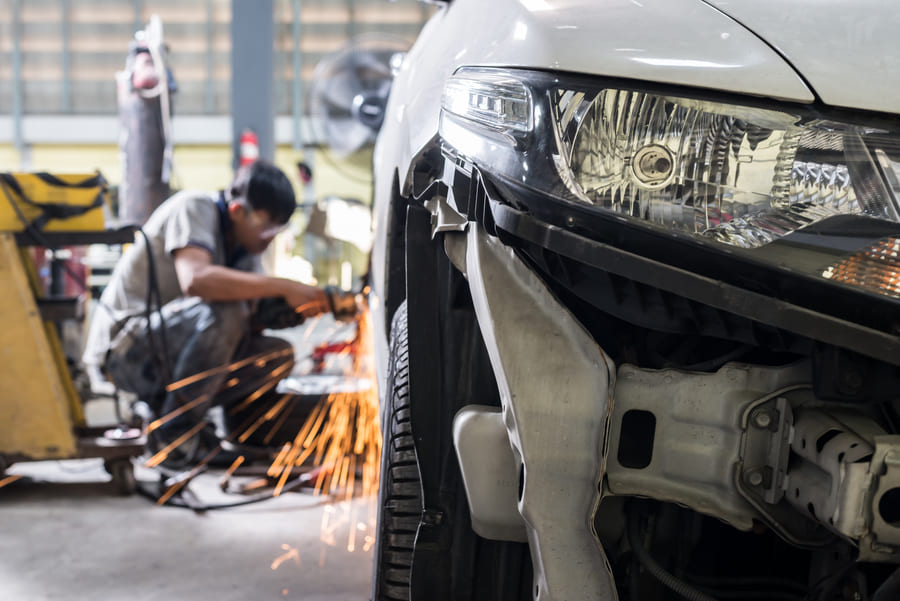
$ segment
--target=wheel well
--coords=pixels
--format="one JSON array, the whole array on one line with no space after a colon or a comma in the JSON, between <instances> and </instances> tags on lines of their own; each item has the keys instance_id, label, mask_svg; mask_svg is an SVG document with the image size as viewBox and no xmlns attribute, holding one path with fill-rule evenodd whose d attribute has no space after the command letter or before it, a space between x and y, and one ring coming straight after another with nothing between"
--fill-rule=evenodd
<instances>
[{"instance_id":1,"label":"wheel well","mask_svg":"<svg viewBox=\"0 0 900 601\"><path fill-rule=\"evenodd\" d=\"M399 174L395 171L392 178L390 204L387 227L387 240L385 274L385 332L389 332L391 327L392 319L398 308L406 298L406 213L410 200L400 193Z\"/></svg>"}]
</instances>

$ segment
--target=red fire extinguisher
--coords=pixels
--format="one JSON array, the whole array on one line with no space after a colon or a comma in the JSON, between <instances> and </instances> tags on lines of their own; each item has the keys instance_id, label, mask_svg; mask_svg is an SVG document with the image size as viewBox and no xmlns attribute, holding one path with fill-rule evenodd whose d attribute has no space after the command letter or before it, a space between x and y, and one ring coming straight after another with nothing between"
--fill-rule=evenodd
<instances>
[{"instance_id":1,"label":"red fire extinguisher","mask_svg":"<svg viewBox=\"0 0 900 601\"><path fill-rule=\"evenodd\" d=\"M244 129L239 140L239 167L243 167L251 164L259 158L259 143L257 134L249 129Z\"/></svg>"}]
</instances>

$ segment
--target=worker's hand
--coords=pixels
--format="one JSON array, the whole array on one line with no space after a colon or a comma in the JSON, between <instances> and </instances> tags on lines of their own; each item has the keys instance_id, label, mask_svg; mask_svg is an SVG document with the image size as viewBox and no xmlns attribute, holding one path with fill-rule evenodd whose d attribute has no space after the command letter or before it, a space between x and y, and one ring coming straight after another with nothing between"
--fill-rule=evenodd
<instances>
[{"instance_id":1,"label":"worker's hand","mask_svg":"<svg viewBox=\"0 0 900 601\"><path fill-rule=\"evenodd\" d=\"M306 285L299 282L291 281L284 295L285 301L299 313L306 317L311 317L330 310L330 305L327 296L323 290L317 287Z\"/></svg>"}]
</instances>

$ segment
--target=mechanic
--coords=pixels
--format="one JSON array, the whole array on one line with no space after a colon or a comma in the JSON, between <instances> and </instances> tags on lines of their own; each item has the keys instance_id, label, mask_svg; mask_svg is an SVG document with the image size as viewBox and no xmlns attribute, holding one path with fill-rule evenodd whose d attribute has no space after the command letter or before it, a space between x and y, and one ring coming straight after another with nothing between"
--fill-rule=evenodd
<instances>
[{"instance_id":1,"label":"mechanic","mask_svg":"<svg viewBox=\"0 0 900 601\"><path fill-rule=\"evenodd\" d=\"M133 246L129 247L116 266L91 323L83 358L88 373L98 374L102 367L117 388L134 393L148 404L157 416L169 416L149 439L153 451L173 441L203 421L210 405L225 405L251 393L267 381L288 375L293 362L293 352L287 340L260 336L252 321L253 300L280 296L304 318L329 310L332 305L326 291L294 281L261 274L260 255L287 224L295 208L294 191L285 173L269 162L257 161L239 171L229 189L215 193L183 191L172 196L153 212ZM200 443L208 447L218 444L210 424L202 432ZM248 357L256 357L237 371L221 368ZM166 386L174 382L179 388L166 391Z\"/></svg>"}]
</instances>

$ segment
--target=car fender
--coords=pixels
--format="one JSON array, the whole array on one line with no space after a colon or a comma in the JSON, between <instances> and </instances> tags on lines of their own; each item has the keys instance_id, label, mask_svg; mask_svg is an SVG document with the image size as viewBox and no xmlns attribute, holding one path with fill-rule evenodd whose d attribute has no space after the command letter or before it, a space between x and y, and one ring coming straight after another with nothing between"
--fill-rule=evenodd
<instances>
[{"instance_id":1,"label":"car fender","mask_svg":"<svg viewBox=\"0 0 900 601\"><path fill-rule=\"evenodd\" d=\"M387 273L389 224L392 200L392 174L398 175L401 196L410 196L412 170L417 156L438 136L442 92L445 82L459 67L475 65L531 68L626 78L681 85L808 103L815 99L798 74L770 46L719 10L699 0L496 0L487 3L476 0L460 0L436 10L403 62L394 81L384 124L375 147L374 165L376 177L374 196L375 242L372 259L372 290L376 302L384 299ZM671 36L673 28L684 35Z\"/></svg>"}]
</instances>

